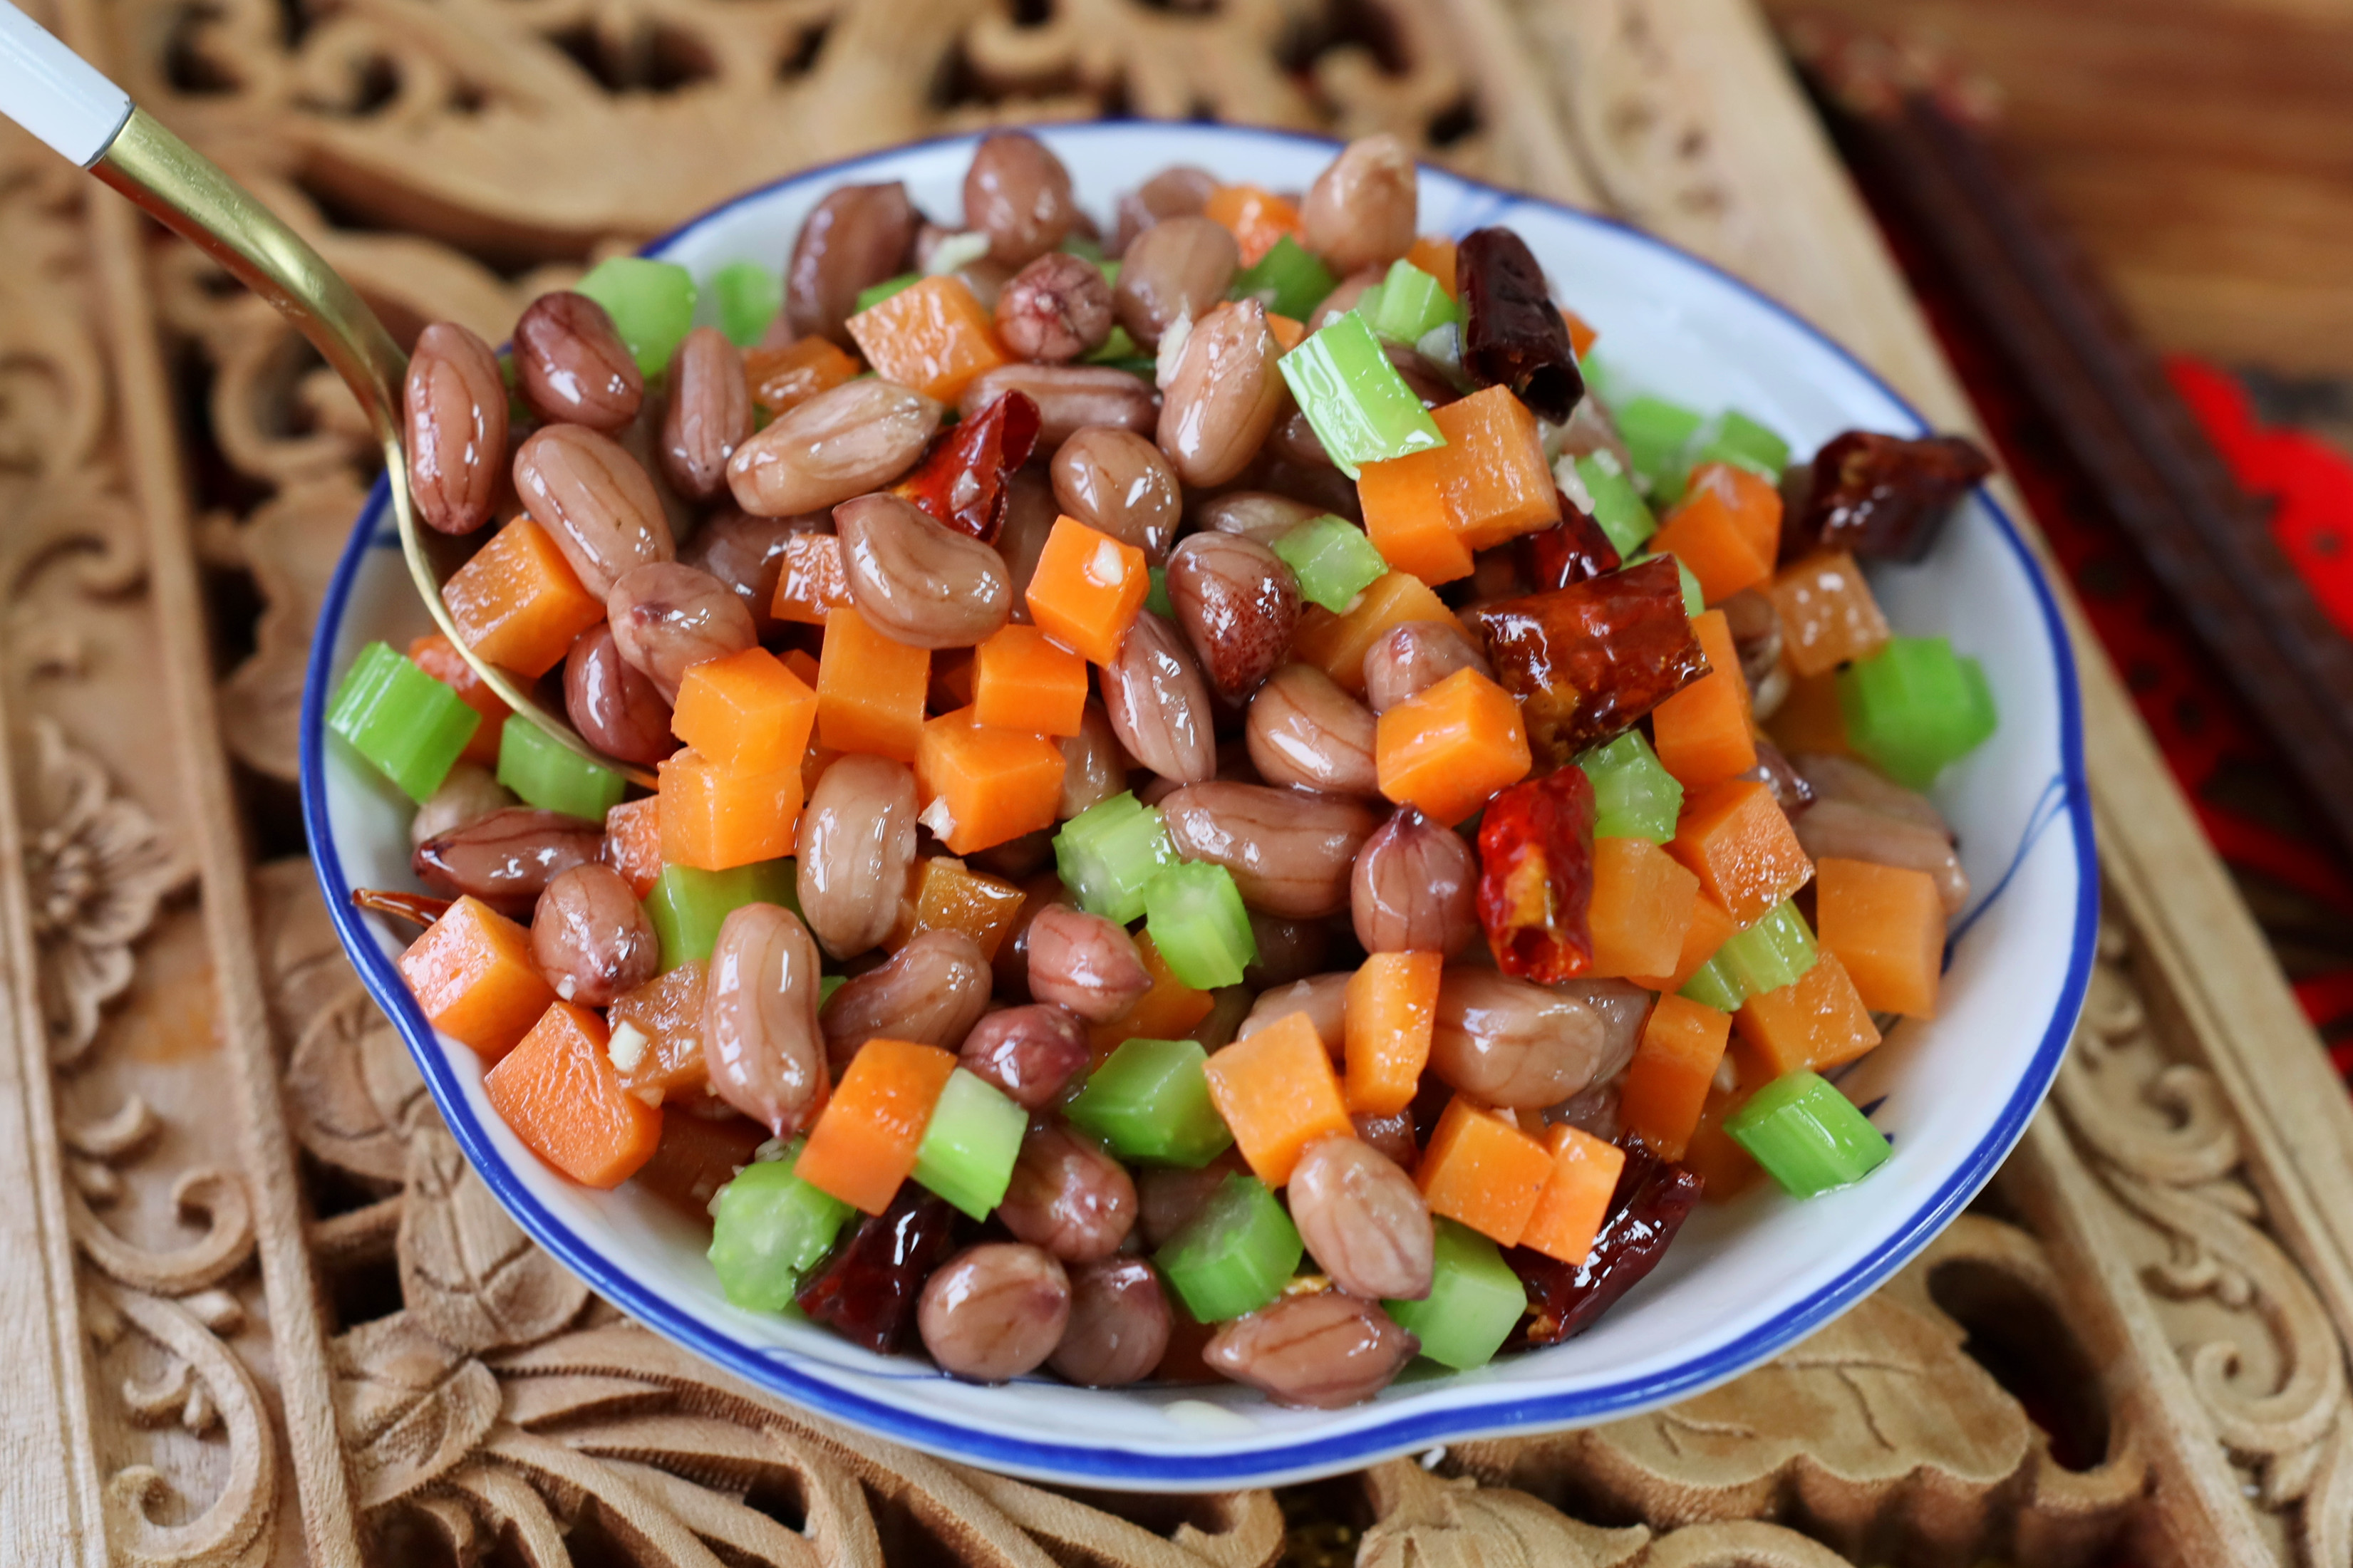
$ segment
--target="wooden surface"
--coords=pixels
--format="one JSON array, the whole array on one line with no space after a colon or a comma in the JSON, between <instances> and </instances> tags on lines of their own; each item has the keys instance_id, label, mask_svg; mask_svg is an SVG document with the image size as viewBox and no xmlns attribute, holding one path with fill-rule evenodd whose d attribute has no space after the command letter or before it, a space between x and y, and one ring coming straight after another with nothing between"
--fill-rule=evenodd
<instances>
[{"instance_id":1,"label":"wooden surface","mask_svg":"<svg viewBox=\"0 0 2353 1568\"><path fill-rule=\"evenodd\" d=\"M295 830L292 719L311 612L357 506L363 447L348 405L274 316L18 136L0 137L0 713L15 764L0 781L0 1248L10 1392L0 1411L0 1547L9 1561L164 1565L449 1562L1265 1565L1294 1539L1297 1563L1681 1565L2094 1562L2119 1545L2144 1563L2353 1563L2353 1449L2343 1348L2353 1327L2353 1113L2105 664L2080 637L2108 914L2092 1005L2054 1098L1983 1205L1886 1290L1778 1363L1685 1405L1563 1438L1476 1444L1300 1492L1198 1500L1072 1499L895 1451L765 1402L621 1321L522 1238L459 1160L401 1047L336 951ZM818 159L954 123L1115 108L1407 133L1479 173L1630 216L1758 281L1841 337L1947 426L1968 412L1754 14L1739 0L1236 0L1209 14L1135 0L352 0L308 10L259 0L58 0L49 18L154 109L301 222L402 330L443 314L498 331L521 301L593 252L659 230L719 194ZM2039 1427L2003 1384L2034 1390Z\"/></svg>"}]
</instances>

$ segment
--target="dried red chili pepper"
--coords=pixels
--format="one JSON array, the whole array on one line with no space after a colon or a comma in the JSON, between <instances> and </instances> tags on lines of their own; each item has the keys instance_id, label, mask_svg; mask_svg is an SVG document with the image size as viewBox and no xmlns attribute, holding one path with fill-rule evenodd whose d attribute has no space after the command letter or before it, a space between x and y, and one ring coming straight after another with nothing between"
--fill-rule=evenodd
<instances>
[{"instance_id":1,"label":"dried red chili pepper","mask_svg":"<svg viewBox=\"0 0 2353 1568\"><path fill-rule=\"evenodd\" d=\"M1662 700L1707 671L1706 659L1691 628L1674 561L1662 557L1558 589L1470 607L1461 615L1485 640L1498 682L1521 700L1530 744L1540 764L1564 767L1577 752L1625 731Z\"/></svg>"},{"instance_id":2,"label":"dried red chili pepper","mask_svg":"<svg viewBox=\"0 0 2353 1568\"><path fill-rule=\"evenodd\" d=\"M848 1341L880 1353L893 1353L902 1346L925 1281L954 1250L955 1209L912 1182L905 1184L883 1215L863 1218L800 1288L795 1301L811 1320L827 1324Z\"/></svg>"},{"instance_id":3,"label":"dried red chili pepper","mask_svg":"<svg viewBox=\"0 0 2353 1568\"><path fill-rule=\"evenodd\" d=\"M1541 268L1524 241L1508 228L1492 227L1473 231L1457 245L1457 286L1463 314L1462 367L1476 385L1506 385L1540 417L1556 425L1566 424L1586 390L1566 323L1548 289Z\"/></svg>"},{"instance_id":4,"label":"dried red chili pepper","mask_svg":"<svg viewBox=\"0 0 2353 1568\"><path fill-rule=\"evenodd\" d=\"M1476 898L1478 911L1500 971L1546 984L1582 975L1590 966L1592 947L1588 916L1593 888L1595 801L1590 780L1581 769L1573 766L1505 788L1485 806L1479 836L1481 871Z\"/></svg>"},{"instance_id":5,"label":"dried red chili pepper","mask_svg":"<svg viewBox=\"0 0 2353 1568\"><path fill-rule=\"evenodd\" d=\"M1572 1266L1525 1247L1505 1249L1504 1258L1523 1281L1532 1308L1504 1345L1505 1352L1556 1343L1584 1331L1657 1264L1702 1194L1702 1179L1684 1167L1662 1163L1634 1137L1619 1141L1627 1157L1611 1200L1609 1214L1586 1262Z\"/></svg>"},{"instance_id":6,"label":"dried red chili pepper","mask_svg":"<svg viewBox=\"0 0 2353 1568\"><path fill-rule=\"evenodd\" d=\"M1009 501L1009 478L1030 456L1040 426L1040 407L1026 394L1016 390L1004 393L975 415L938 436L919 466L890 491L918 507L942 523L989 544L996 543Z\"/></svg>"},{"instance_id":7,"label":"dried red chili pepper","mask_svg":"<svg viewBox=\"0 0 2353 1568\"><path fill-rule=\"evenodd\" d=\"M1819 450L1800 486L1795 481L1781 537L1780 558L1785 562L1820 549L1849 551L1860 557L1915 562L1926 555L1956 502L1991 470L1991 462L1974 443L1957 437L1906 437L1850 430L1832 438Z\"/></svg>"},{"instance_id":8,"label":"dried red chili pepper","mask_svg":"<svg viewBox=\"0 0 2353 1568\"><path fill-rule=\"evenodd\" d=\"M454 900L404 891L362 888L353 889L350 897L355 908L379 913L429 928L451 907Z\"/></svg>"},{"instance_id":9,"label":"dried red chili pepper","mask_svg":"<svg viewBox=\"0 0 2353 1568\"><path fill-rule=\"evenodd\" d=\"M1618 570L1623 560L1606 532L1591 516L1578 509L1566 495L1557 492L1562 520L1556 526L1520 536L1528 552L1530 574L1537 591L1556 590Z\"/></svg>"}]
</instances>

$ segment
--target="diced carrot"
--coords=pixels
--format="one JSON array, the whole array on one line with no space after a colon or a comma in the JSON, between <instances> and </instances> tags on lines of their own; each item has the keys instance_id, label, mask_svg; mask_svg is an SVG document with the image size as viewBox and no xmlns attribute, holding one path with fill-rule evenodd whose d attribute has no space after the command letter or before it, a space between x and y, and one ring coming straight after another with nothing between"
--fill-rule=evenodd
<instances>
[{"instance_id":1,"label":"diced carrot","mask_svg":"<svg viewBox=\"0 0 2353 1568\"><path fill-rule=\"evenodd\" d=\"M1271 1187L1283 1186L1302 1152L1313 1142L1326 1136L1354 1136L1354 1130L1333 1063L1312 1021L1303 1014L1293 1014L1211 1054L1205 1067L1211 1098L1252 1171Z\"/></svg>"},{"instance_id":2,"label":"diced carrot","mask_svg":"<svg viewBox=\"0 0 2353 1568\"><path fill-rule=\"evenodd\" d=\"M955 855L966 855L1052 826L1057 818L1066 761L1060 746L1047 736L981 725L969 707L928 721L922 728L915 767L918 792L924 806L923 820Z\"/></svg>"},{"instance_id":3,"label":"diced carrot","mask_svg":"<svg viewBox=\"0 0 2353 1568\"><path fill-rule=\"evenodd\" d=\"M753 348L744 353L745 380L753 400L773 418L857 376L860 368L853 357L823 336L812 335L781 348Z\"/></svg>"},{"instance_id":4,"label":"diced carrot","mask_svg":"<svg viewBox=\"0 0 2353 1568\"><path fill-rule=\"evenodd\" d=\"M1526 776L1532 761L1518 702L1495 682L1466 668L1378 716L1376 741L1377 774L1382 794L1395 803L1414 805L1437 821L1451 826L1468 817L1497 792Z\"/></svg>"},{"instance_id":5,"label":"diced carrot","mask_svg":"<svg viewBox=\"0 0 2353 1568\"><path fill-rule=\"evenodd\" d=\"M836 760L845 753L825 747L813 740L800 764L805 805L827 768Z\"/></svg>"},{"instance_id":6,"label":"diced carrot","mask_svg":"<svg viewBox=\"0 0 2353 1568\"><path fill-rule=\"evenodd\" d=\"M1507 386L1490 386L1432 411L1430 416L1448 444L1362 468L1364 476L1382 475L1367 496L1359 479L1368 535L1381 542L1375 522L1375 504L1399 511L1399 521L1383 525L1401 538L1429 525L1420 521L1432 493L1442 507L1449 526L1466 551L1483 550L1559 521L1559 499L1535 417Z\"/></svg>"},{"instance_id":7,"label":"diced carrot","mask_svg":"<svg viewBox=\"0 0 2353 1568\"><path fill-rule=\"evenodd\" d=\"M519 516L508 523L443 584L442 597L466 646L492 663L534 679L563 660L576 635L605 617L605 605L586 590L547 533L528 517Z\"/></svg>"},{"instance_id":8,"label":"diced carrot","mask_svg":"<svg viewBox=\"0 0 2353 1568\"><path fill-rule=\"evenodd\" d=\"M785 667L814 690L819 679L820 668L818 659L801 647L786 648L780 656Z\"/></svg>"},{"instance_id":9,"label":"diced carrot","mask_svg":"<svg viewBox=\"0 0 2353 1568\"><path fill-rule=\"evenodd\" d=\"M1778 558L1784 509L1780 492L1773 483L1751 470L1727 462L1708 462L1695 467L1685 481L1684 494L1687 501L1704 493L1711 496L1726 510L1768 567ZM1660 549L1654 540L1648 548Z\"/></svg>"},{"instance_id":10,"label":"diced carrot","mask_svg":"<svg viewBox=\"0 0 2353 1568\"><path fill-rule=\"evenodd\" d=\"M609 1190L632 1175L650 1159L660 1139L662 1118L659 1109L624 1089L607 1053L607 1030L604 1018L589 1008L559 1001L552 1004L529 1033L482 1079L484 1097L518 1138L551 1166L582 1185Z\"/></svg>"},{"instance_id":11,"label":"diced carrot","mask_svg":"<svg viewBox=\"0 0 2353 1568\"><path fill-rule=\"evenodd\" d=\"M1625 1150L1571 1125L1562 1122L1547 1128L1545 1141L1553 1166L1518 1243L1563 1262L1583 1266L1605 1221L1625 1159Z\"/></svg>"},{"instance_id":12,"label":"diced carrot","mask_svg":"<svg viewBox=\"0 0 2353 1568\"><path fill-rule=\"evenodd\" d=\"M911 1173L935 1105L957 1063L953 1053L930 1046L876 1037L860 1046L811 1129L795 1167L796 1173L825 1192L869 1214L881 1214Z\"/></svg>"},{"instance_id":13,"label":"diced carrot","mask_svg":"<svg viewBox=\"0 0 2353 1568\"><path fill-rule=\"evenodd\" d=\"M1573 353L1581 360L1589 352L1599 336L1598 331L1577 313L1565 307L1559 307L1559 311L1569 336Z\"/></svg>"},{"instance_id":14,"label":"diced carrot","mask_svg":"<svg viewBox=\"0 0 2353 1568\"><path fill-rule=\"evenodd\" d=\"M1758 781L1730 779L1687 795L1668 853L1698 876L1704 891L1724 908L1738 927L1746 927L1805 884L1813 869L1788 820L1767 786Z\"/></svg>"},{"instance_id":15,"label":"diced carrot","mask_svg":"<svg viewBox=\"0 0 2353 1568\"><path fill-rule=\"evenodd\" d=\"M1654 552L1672 555L1698 579L1705 603L1715 605L1736 593L1765 583L1772 574L1772 557L1758 546L1756 534L1716 489L1688 489L1645 548Z\"/></svg>"},{"instance_id":16,"label":"diced carrot","mask_svg":"<svg viewBox=\"0 0 2353 1568\"><path fill-rule=\"evenodd\" d=\"M1281 351L1287 353L1300 344L1308 333L1305 324L1295 319L1269 310L1266 318L1268 326Z\"/></svg>"},{"instance_id":17,"label":"diced carrot","mask_svg":"<svg viewBox=\"0 0 2353 1568\"><path fill-rule=\"evenodd\" d=\"M1542 1143L1459 1094L1446 1104L1414 1175L1431 1213L1457 1220L1504 1246L1518 1245L1556 1163Z\"/></svg>"},{"instance_id":18,"label":"diced carrot","mask_svg":"<svg viewBox=\"0 0 2353 1568\"><path fill-rule=\"evenodd\" d=\"M1592 942L1591 974L1597 977L1620 977L1669 973L1678 964L1685 934L1693 923L1699 899L1697 878L1654 844L1641 838L1604 837L1594 842L1593 883L1588 919Z\"/></svg>"},{"instance_id":19,"label":"diced carrot","mask_svg":"<svg viewBox=\"0 0 2353 1568\"><path fill-rule=\"evenodd\" d=\"M828 749L876 754L912 763L917 756L924 718L929 664L929 650L901 644L873 629L853 606L842 605L827 623L818 684L818 739Z\"/></svg>"},{"instance_id":20,"label":"diced carrot","mask_svg":"<svg viewBox=\"0 0 2353 1568\"><path fill-rule=\"evenodd\" d=\"M1025 595L1034 625L1095 664L1113 663L1128 630L1150 592L1148 560L1142 551L1066 515L1057 517Z\"/></svg>"},{"instance_id":21,"label":"diced carrot","mask_svg":"<svg viewBox=\"0 0 2353 1568\"><path fill-rule=\"evenodd\" d=\"M1641 1040L1620 1084L1620 1124L1641 1138L1664 1161L1679 1161L1697 1127L1705 1100L1728 1045L1732 1016L1672 994L1660 996L1644 1026Z\"/></svg>"},{"instance_id":22,"label":"diced carrot","mask_svg":"<svg viewBox=\"0 0 2353 1568\"><path fill-rule=\"evenodd\" d=\"M1367 537L1389 565L1398 572L1408 573L1428 584L1441 584L1470 575L1474 567L1471 550L1454 530L1441 489L1442 474L1436 464L1414 460L1431 454L1412 454L1406 458L1362 464L1357 488Z\"/></svg>"},{"instance_id":23,"label":"diced carrot","mask_svg":"<svg viewBox=\"0 0 2353 1568\"><path fill-rule=\"evenodd\" d=\"M832 612L851 602L839 537L829 533L802 532L786 537L779 555L779 573L770 608L773 616L779 620L808 625L826 626Z\"/></svg>"},{"instance_id":24,"label":"diced carrot","mask_svg":"<svg viewBox=\"0 0 2353 1568\"><path fill-rule=\"evenodd\" d=\"M1868 1009L1927 1018L1936 1016L1946 930L1945 910L1934 879L1920 870L1827 857L1817 863L1816 913L1820 947L1837 955Z\"/></svg>"},{"instance_id":25,"label":"diced carrot","mask_svg":"<svg viewBox=\"0 0 2353 1568\"><path fill-rule=\"evenodd\" d=\"M1018 921L1025 897L1020 888L1000 879L970 870L963 861L942 855L921 858L910 875L910 894L902 906L902 918L881 942L886 951L895 952L918 934L934 930L955 929L970 935L991 962Z\"/></svg>"},{"instance_id":26,"label":"diced carrot","mask_svg":"<svg viewBox=\"0 0 2353 1568\"><path fill-rule=\"evenodd\" d=\"M1429 1058L1444 956L1438 952L1393 952L1371 954L1348 980L1345 1008L1345 1099L1351 1112L1387 1116L1403 1110L1413 1100Z\"/></svg>"},{"instance_id":27,"label":"diced carrot","mask_svg":"<svg viewBox=\"0 0 2353 1568\"><path fill-rule=\"evenodd\" d=\"M413 639L407 649L408 658L428 675L448 686L483 718L461 753L461 758L495 770L508 706L481 679L446 636L435 632Z\"/></svg>"},{"instance_id":28,"label":"diced carrot","mask_svg":"<svg viewBox=\"0 0 2353 1568\"><path fill-rule=\"evenodd\" d=\"M1850 755L1843 714L1838 695L1835 670L1810 677L1791 675L1786 698L1766 724L1767 732L1784 752L1792 755L1807 752ZM1789 669L1785 658L1781 668Z\"/></svg>"},{"instance_id":29,"label":"diced carrot","mask_svg":"<svg viewBox=\"0 0 2353 1568\"><path fill-rule=\"evenodd\" d=\"M1409 248L1403 259L1437 280L1450 299L1458 297L1457 272L1457 244L1451 239L1436 236L1419 236Z\"/></svg>"},{"instance_id":30,"label":"diced carrot","mask_svg":"<svg viewBox=\"0 0 2353 1568\"><path fill-rule=\"evenodd\" d=\"M661 858L664 862L713 871L787 857L794 853L804 792L798 763L763 772L738 773L689 748L679 750L658 765Z\"/></svg>"},{"instance_id":31,"label":"diced carrot","mask_svg":"<svg viewBox=\"0 0 2353 1568\"><path fill-rule=\"evenodd\" d=\"M709 1082L702 1044L707 965L701 960L688 960L616 998L607 1012L612 1037L607 1048L624 1089L653 1103L699 1091Z\"/></svg>"},{"instance_id":32,"label":"diced carrot","mask_svg":"<svg viewBox=\"0 0 2353 1568\"><path fill-rule=\"evenodd\" d=\"M849 318L846 327L880 378L953 405L972 381L1008 362L994 338L991 321L965 282L953 276L929 277Z\"/></svg>"},{"instance_id":33,"label":"diced carrot","mask_svg":"<svg viewBox=\"0 0 2353 1568\"><path fill-rule=\"evenodd\" d=\"M1068 737L1080 732L1090 682L1086 659L1056 642L1038 626L1008 623L980 645L975 656L970 699L979 721L995 728Z\"/></svg>"},{"instance_id":34,"label":"diced carrot","mask_svg":"<svg viewBox=\"0 0 2353 1568\"><path fill-rule=\"evenodd\" d=\"M1294 204L1254 184L1222 185L1211 194L1203 210L1204 216L1228 228L1236 237L1243 268L1252 266L1286 236L1297 237L1303 234L1303 223Z\"/></svg>"},{"instance_id":35,"label":"diced carrot","mask_svg":"<svg viewBox=\"0 0 2353 1568\"><path fill-rule=\"evenodd\" d=\"M1680 1163L1702 1180L1704 1200L1717 1204L1734 1199L1761 1180L1764 1173L1748 1152L1723 1129L1725 1120L1744 1106L1754 1092L1753 1086L1729 1091L1720 1088L1711 1089Z\"/></svg>"},{"instance_id":36,"label":"diced carrot","mask_svg":"<svg viewBox=\"0 0 2353 1568\"><path fill-rule=\"evenodd\" d=\"M1352 695L1362 696L1366 689L1363 658L1373 643L1398 626L1420 620L1456 624L1453 614L1423 580L1408 572L1393 571L1375 581L1344 616L1317 605L1307 606L1293 635L1293 656L1315 665Z\"/></svg>"},{"instance_id":37,"label":"diced carrot","mask_svg":"<svg viewBox=\"0 0 2353 1568\"><path fill-rule=\"evenodd\" d=\"M1880 1044L1881 1037L1844 966L1833 952L1820 951L1814 965L1796 984L1747 999L1735 1018L1741 1041L1737 1048L1744 1082L1761 1081L1803 1068L1825 1070L1862 1056Z\"/></svg>"},{"instance_id":38,"label":"diced carrot","mask_svg":"<svg viewBox=\"0 0 2353 1568\"><path fill-rule=\"evenodd\" d=\"M662 868L659 795L649 795L638 799L622 802L608 809L605 820L606 837L602 853L606 863L628 881L634 892L641 900L649 895Z\"/></svg>"},{"instance_id":39,"label":"diced carrot","mask_svg":"<svg viewBox=\"0 0 2353 1568\"><path fill-rule=\"evenodd\" d=\"M1692 621L1692 628L1711 666L1707 673L1660 702L1652 711L1653 740L1659 761L1688 790L1696 790L1747 772L1757 765L1746 685L1725 611L1712 608Z\"/></svg>"},{"instance_id":40,"label":"diced carrot","mask_svg":"<svg viewBox=\"0 0 2353 1568\"><path fill-rule=\"evenodd\" d=\"M817 694L765 649L755 647L690 667L681 679L672 719L672 731L690 747L730 772L755 774L790 766L797 771L815 723Z\"/></svg>"},{"instance_id":41,"label":"diced carrot","mask_svg":"<svg viewBox=\"0 0 2353 1568\"><path fill-rule=\"evenodd\" d=\"M1784 634L1783 655L1796 675L1819 676L1834 670L1839 665L1872 653L1886 643L1891 630L1852 553L1841 551L1814 554L1791 563L1776 575L1765 591L1779 616Z\"/></svg>"},{"instance_id":42,"label":"diced carrot","mask_svg":"<svg viewBox=\"0 0 2353 1568\"><path fill-rule=\"evenodd\" d=\"M1668 973L1627 977L1636 984L1655 991L1678 992L1739 928L1724 908L1703 890L1694 898L1690 923L1686 928L1673 970Z\"/></svg>"},{"instance_id":43,"label":"diced carrot","mask_svg":"<svg viewBox=\"0 0 2353 1568\"><path fill-rule=\"evenodd\" d=\"M515 1047L556 997L533 960L530 931L470 896L462 896L413 942L398 959L398 967L429 1023L493 1061Z\"/></svg>"},{"instance_id":44,"label":"diced carrot","mask_svg":"<svg viewBox=\"0 0 2353 1568\"><path fill-rule=\"evenodd\" d=\"M1129 1038L1176 1039L1187 1037L1216 1007L1212 993L1195 989L1176 976L1146 931L1134 937L1138 955L1152 984L1150 989L1119 1018L1089 1027L1091 1051L1097 1063Z\"/></svg>"}]
</instances>

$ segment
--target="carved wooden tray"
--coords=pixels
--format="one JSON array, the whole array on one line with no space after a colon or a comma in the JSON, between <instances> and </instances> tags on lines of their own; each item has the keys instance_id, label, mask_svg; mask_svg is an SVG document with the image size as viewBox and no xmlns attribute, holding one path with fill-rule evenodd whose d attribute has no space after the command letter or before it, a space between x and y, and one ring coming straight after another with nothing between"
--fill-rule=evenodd
<instances>
[{"instance_id":1,"label":"carved wooden tray","mask_svg":"<svg viewBox=\"0 0 2353 1568\"><path fill-rule=\"evenodd\" d=\"M10 1352L0 1423L0 1552L10 1563L902 1563L1255 1568L1269 1564L1800 1564L2353 1562L2353 1451L2343 1348L2353 1321L2353 1110L2102 658L2080 636L2109 923L2084 1024L2053 1099L1985 1200L1894 1283L1794 1352L1718 1392L1652 1415L1551 1439L1473 1444L1292 1493L1141 1500L1052 1493L899 1451L765 1402L615 1317L508 1224L440 1130L404 1051L339 955L298 842L292 730L310 617L361 495L364 442L350 403L269 311L24 138L0 126L1 713L15 765L0 777L0 1321ZM44 19L300 224L401 328L448 316L494 332L538 289L733 191L809 163L947 127L1103 110L1401 132L1465 171L1627 216L1760 283L1846 341L1942 425L1971 422L1957 387L1747 0L54 0Z\"/></svg>"}]
</instances>

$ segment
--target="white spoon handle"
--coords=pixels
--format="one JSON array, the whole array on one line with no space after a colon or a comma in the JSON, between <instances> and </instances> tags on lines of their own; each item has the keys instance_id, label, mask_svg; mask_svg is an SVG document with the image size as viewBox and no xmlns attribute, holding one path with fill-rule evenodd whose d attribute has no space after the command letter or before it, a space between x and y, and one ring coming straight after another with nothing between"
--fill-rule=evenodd
<instances>
[{"instance_id":1,"label":"white spoon handle","mask_svg":"<svg viewBox=\"0 0 2353 1568\"><path fill-rule=\"evenodd\" d=\"M0 0L0 110L61 155L88 169L106 152L132 112L128 95L7 0Z\"/></svg>"}]
</instances>

